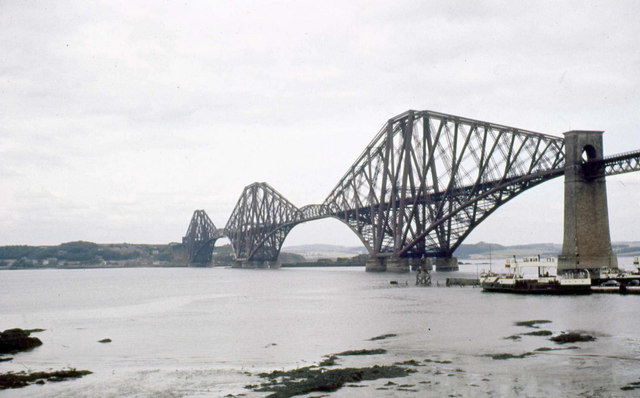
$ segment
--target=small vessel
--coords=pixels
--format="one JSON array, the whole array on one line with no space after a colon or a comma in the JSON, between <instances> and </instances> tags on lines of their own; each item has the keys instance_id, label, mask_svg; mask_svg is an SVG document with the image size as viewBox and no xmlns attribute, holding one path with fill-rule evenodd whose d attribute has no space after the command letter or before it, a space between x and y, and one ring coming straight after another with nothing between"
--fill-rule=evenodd
<instances>
[{"instance_id":1,"label":"small vessel","mask_svg":"<svg viewBox=\"0 0 640 398\"><path fill-rule=\"evenodd\" d=\"M532 257L526 257L519 261L515 256L506 260L507 274L498 274L491 272L483 273L480 278L480 284L484 291L529 294L591 294L591 280L588 270L578 270L558 275L556 259L550 258L542 260L539 255Z\"/></svg>"},{"instance_id":2,"label":"small vessel","mask_svg":"<svg viewBox=\"0 0 640 398\"><path fill-rule=\"evenodd\" d=\"M636 279L632 280L627 284L622 286L621 287L620 291L621 293L630 294L640 294L640 280Z\"/></svg>"},{"instance_id":3,"label":"small vessel","mask_svg":"<svg viewBox=\"0 0 640 398\"><path fill-rule=\"evenodd\" d=\"M598 288L593 290L599 292L610 292L614 291L616 286L614 282L618 282L619 292L622 293L640 293L640 265L639 258L635 257L632 264L636 267L636 271L629 271L616 268L614 269L602 269L592 275L593 286ZM607 285L604 284L610 282L612 282ZM604 287L601 289L598 287Z\"/></svg>"},{"instance_id":4,"label":"small vessel","mask_svg":"<svg viewBox=\"0 0 640 398\"><path fill-rule=\"evenodd\" d=\"M617 281L615 279L611 279L604 282L599 285L591 287L592 292L597 293L620 293L621 291L621 284Z\"/></svg>"}]
</instances>

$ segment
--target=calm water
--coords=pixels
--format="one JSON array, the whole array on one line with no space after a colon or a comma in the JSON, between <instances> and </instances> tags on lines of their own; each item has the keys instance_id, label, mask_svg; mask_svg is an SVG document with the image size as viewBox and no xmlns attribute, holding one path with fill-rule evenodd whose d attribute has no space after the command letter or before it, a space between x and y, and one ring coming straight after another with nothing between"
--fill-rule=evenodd
<instances>
[{"instance_id":1,"label":"calm water","mask_svg":"<svg viewBox=\"0 0 640 398\"><path fill-rule=\"evenodd\" d=\"M360 268L256 270L216 268L132 269L0 271L0 330L14 327L47 329L37 335L45 344L27 353L18 354L12 362L0 363L0 371L73 367L95 372L83 379L1 392L0 396L197 397L220 397L229 394L265 395L244 390L244 385L259 383L258 372L307 366L322 360L323 355L354 349L386 348L386 355L343 358L339 364L346 366L366 366L410 360L449 360L448 364L430 362L409 377L392 380L418 392L383 386L389 381L384 379L362 383L366 388L346 387L329 395L333 397L360 396L585 396L633 396L640 391L624 391L619 388L640 379L640 296L596 295L577 297L537 297L483 293L477 288L419 288L412 286L413 275L371 274ZM535 330L514 326L514 320L548 319L553 322L540 328L554 332L581 330L598 337L596 342L575 344L581 349L543 352L522 359L494 360L485 354L505 353L520 354L541 347L559 348L545 337L524 336L517 342L504 337ZM472 276L486 265L464 265L461 272L436 276ZM398 337L369 342L372 337L394 332ZM409 287L393 287L390 280L409 281ZM96 342L110 337L110 345ZM621 259L621 264L630 265L630 259Z\"/></svg>"}]
</instances>

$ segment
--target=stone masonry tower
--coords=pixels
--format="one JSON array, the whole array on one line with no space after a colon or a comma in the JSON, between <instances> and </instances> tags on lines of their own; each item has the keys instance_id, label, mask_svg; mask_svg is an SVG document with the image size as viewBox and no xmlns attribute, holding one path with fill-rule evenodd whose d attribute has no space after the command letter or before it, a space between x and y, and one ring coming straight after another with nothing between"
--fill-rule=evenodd
<instances>
[{"instance_id":1,"label":"stone masonry tower","mask_svg":"<svg viewBox=\"0 0 640 398\"><path fill-rule=\"evenodd\" d=\"M564 235L562 252L558 259L558 271L574 269L588 269L593 274L604 268L617 268L617 259L612 250L609 226L605 176L602 169L595 167L590 167L584 163L589 160L602 158L603 150L602 131L570 131L565 133L565 166L564 215Z\"/></svg>"}]
</instances>

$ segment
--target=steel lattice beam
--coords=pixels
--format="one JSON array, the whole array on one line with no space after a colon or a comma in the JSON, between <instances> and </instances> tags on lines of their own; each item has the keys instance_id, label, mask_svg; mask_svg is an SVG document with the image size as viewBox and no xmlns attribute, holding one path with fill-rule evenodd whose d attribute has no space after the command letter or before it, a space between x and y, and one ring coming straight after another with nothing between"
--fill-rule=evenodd
<instances>
[{"instance_id":1,"label":"steel lattice beam","mask_svg":"<svg viewBox=\"0 0 640 398\"><path fill-rule=\"evenodd\" d=\"M212 259L213 250L216 240L223 236L222 230L218 230L208 216L204 210L195 210L186 233L182 240L189 263L211 263Z\"/></svg>"},{"instance_id":2,"label":"steel lattice beam","mask_svg":"<svg viewBox=\"0 0 640 398\"><path fill-rule=\"evenodd\" d=\"M389 121L341 180L324 202L335 216L346 222L370 244L372 254L417 257L425 255L450 255L475 226L499 206L523 191L543 181L561 175L564 164L563 142L562 138L459 117L426 111L420 112L409 111Z\"/></svg>"},{"instance_id":3,"label":"steel lattice beam","mask_svg":"<svg viewBox=\"0 0 640 398\"><path fill-rule=\"evenodd\" d=\"M564 142L562 138L480 121L428 111L408 111L388 121L328 196L322 204L298 208L267 184L258 182L245 188L225 228L226 235L230 238L237 258L241 260L275 260L288 233L297 224L314 219L332 217L342 220L358 235L371 254L380 256L391 255L409 257L450 255L477 225L503 204L525 190L564 173Z\"/></svg>"},{"instance_id":4,"label":"steel lattice beam","mask_svg":"<svg viewBox=\"0 0 640 398\"><path fill-rule=\"evenodd\" d=\"M635 151L604 157L601 161L596 161L604 174L604 175L608 176L626 173L636 171L640 171L640 151Z\"/></svg>"},{"instance_id":5,"label":"steel lattice beam","mask_svg":"<svg viewBox=\"0 0 640 398\"><path fill-rule=\"evenodd\" d=\"M269 185L265 183L254 183L245 188L234 209L224 230L226 235L230 240L237 260L241 261L246 260L263 261L276 260L283 242L289 231L298 223L302 221L300 210Z\"/></svg>"}]
</instances>

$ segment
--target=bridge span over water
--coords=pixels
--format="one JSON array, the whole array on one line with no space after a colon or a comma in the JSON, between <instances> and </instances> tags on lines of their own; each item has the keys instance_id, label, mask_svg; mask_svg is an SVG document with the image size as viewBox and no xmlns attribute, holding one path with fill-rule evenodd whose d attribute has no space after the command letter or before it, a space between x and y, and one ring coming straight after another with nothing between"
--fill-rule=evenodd
<instances>
[{"instance_id":1,"label":"bridge span over water","mask_svg":"<svg viewBox=\"0 0 640 398\"><path fill-rule=\"evenodd\" d=\"M210 262L215 240L223 236L229 238L239 266L262 267L278 266L278 254L289 232L300 223L330 217L345 223L360 239L370 254L367 271L406 271L412 263L434 262L438 270L457 270L457 261L452 255L472 230L503 204L525 191L545 181L565 175L565 235L560 266L570 268L590 262L589 268L616 267L615 257L611 250L607 212L605 176L640 170L640 151L604 157L602 147L602 131L570 131L560 137L436 112L410 110L387 121L322 203L298 207L266 182L254 183L245 187L225 227L218 230L203 210L196 211L183 241L190 262Z\"/></svg>"}]
</instances>

